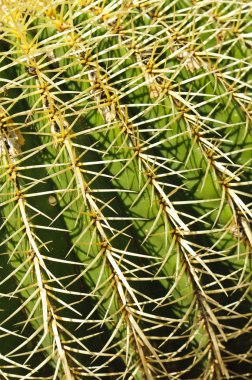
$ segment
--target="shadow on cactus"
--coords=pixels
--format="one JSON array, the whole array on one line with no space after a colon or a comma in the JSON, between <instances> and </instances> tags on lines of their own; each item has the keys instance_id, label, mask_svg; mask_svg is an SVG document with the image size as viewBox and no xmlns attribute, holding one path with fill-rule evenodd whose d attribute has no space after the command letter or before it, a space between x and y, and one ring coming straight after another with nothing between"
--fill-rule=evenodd
<instances>
[{"instance_id":1,"label":"shadow on cactus","mask_svg":"<svg viewBox=\"0 0 252 380\"><path fill-rule=\"evenodd\" d=\"M0 320L1 340L0 379L32 379L71 380L78 379L151 380L156 379L191 380L251 379L251 274L252 222L251 197L252 172L251 99L252 78L251 39L251 7L247 1L235 2L229 0L217 2L180 0L170 1L113 0L109 1L21 1L1 0L0 90L1 218Z\"/></svg>"}]
</instances>

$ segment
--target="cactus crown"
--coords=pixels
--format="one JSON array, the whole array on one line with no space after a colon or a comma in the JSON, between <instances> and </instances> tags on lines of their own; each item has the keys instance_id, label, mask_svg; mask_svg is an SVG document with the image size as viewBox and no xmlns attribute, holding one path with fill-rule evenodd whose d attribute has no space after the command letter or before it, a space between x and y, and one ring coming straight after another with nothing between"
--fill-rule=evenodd
<instances>
[{"instance_id":1,"label":"cactus crown","mask_svg":"<svg viewBox=\"0 0 252 380\"><path fill-rule=\"evenodd\" d=\"M5 379L172 379L249 379L251 374L249 340L251 325L250 259L252 243L251 220L251 153L252 149L251 120L252 61L251 57L252 13L249 1L143 0L89 0L23 1L2 0L0 4L0 67L1 241L1 275L0 279L2 347L0 361L0 378Z\"/></svg>"}]
</instances>

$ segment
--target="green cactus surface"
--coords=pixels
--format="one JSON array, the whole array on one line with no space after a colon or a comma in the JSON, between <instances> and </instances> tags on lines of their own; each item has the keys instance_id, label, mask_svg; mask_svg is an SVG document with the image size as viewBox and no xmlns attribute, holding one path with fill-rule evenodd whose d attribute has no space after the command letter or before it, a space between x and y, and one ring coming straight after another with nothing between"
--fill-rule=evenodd
<instances>
[{"instance_id":1,"label":"green cactus surface","mask_svg":"<svg viewBox=\"0 0 252 380\"><path fill-rule=\"evenodd\" d=\"M0 0L0 338L0 380L28 379L67 380L91 379L104 380L220 380L225 379L248 380L252 379L252 301L251 282L252 216L252 3L248 0Z\"/></svg>"}]
</instances>

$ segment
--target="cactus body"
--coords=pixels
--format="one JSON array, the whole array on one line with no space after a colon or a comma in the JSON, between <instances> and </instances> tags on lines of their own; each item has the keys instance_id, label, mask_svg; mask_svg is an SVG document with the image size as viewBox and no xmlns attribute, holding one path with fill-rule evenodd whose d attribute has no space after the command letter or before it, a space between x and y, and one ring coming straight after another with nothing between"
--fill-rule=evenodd
<instances>
[{"instance_id":1,"label":"cactus body","mask_svg":"<svg viewBox=\"0 0 252 380\"><path fill-rule=\"evenodd\" d=\"M217 2L180 0L44 1L3 0L0 4L0 81L1 85L0 102L1 206L0 241L1 266L0 289L1 301L0 322L1 338L0 379L137 379L196 379L251 379L251 283L252 213L251 206L252 160L251 65L252 5L247 1L234 2L230 0Z\"/></svg>"}]
</instances>

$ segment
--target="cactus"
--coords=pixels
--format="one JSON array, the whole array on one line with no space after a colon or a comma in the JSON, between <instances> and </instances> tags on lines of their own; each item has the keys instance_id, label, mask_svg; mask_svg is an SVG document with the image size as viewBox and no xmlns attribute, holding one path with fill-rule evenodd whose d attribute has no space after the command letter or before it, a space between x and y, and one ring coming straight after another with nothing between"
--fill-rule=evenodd
<instances>
[{"instance_id":1,"label":"cactus","mask_svg":"<svg viewBox=\"0 0 252 380\"><path fill-rule=\"evenodd\" d=\"M55 0L22 1L2 0L0 4L0 84L1 224L0 328L1 332L0 379L112 379L119 380L186 379L251 379L251 263L252 233L251 229L252 139L251 131L252 109L251 5L248 1L168 0Z\"/></svg>"}]
</instances>

